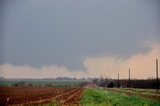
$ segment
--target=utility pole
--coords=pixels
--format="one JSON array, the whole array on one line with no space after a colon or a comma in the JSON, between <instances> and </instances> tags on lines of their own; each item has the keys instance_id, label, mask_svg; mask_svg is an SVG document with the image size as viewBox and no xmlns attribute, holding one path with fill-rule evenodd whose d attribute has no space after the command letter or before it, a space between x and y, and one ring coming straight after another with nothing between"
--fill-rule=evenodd
<instances>
[{"instance_id":1,"label":"utility pole","mask_svg":"<svg viewBox=\"0 0 160 106\"><path fill-rule=\"evenodd\" d=\"M156 80L157 90L157 92L159 87L158 80L158 59L156 59Z\"/></svg>"},{"instance_id":2,"label":"utility pole","mask_svg":"<svg viewBox=\"0 0 160 106\"><path fill-rule=\"evenodd\" d=\"M130 68L129 70L129 89L130 87Z\"/></svg>"},{"instance_id":3,"label":"utility pole","mask_svg":"<svg viewBox=\"0 0 160 106\"><path fill-rule=\"evenodd\" d=\"M118 85L117 83L118 89L120 87L119 78L119 72L118 75Z\"/></svg>"}]
</instances>

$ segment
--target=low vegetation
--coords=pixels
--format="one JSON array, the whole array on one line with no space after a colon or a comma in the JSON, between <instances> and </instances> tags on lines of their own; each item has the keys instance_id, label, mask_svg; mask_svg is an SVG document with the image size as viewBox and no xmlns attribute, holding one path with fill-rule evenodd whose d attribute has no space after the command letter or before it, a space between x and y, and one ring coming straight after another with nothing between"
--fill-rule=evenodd
<instances>
[{"instance_id":1,"label":"low vegetation","mask_svg":"<svg viewBox=\"0 0 160 106\"><path fill-rule=\"evenodd\" d=\"M160 106L160 103L156 101L148 99L143 98L136 96L128 96L122 93L119 93L109 92L105 90L99 89L86 89L84 92L83 97L81 101L81 105L84 106L93 106L91 105L98 106L113 106L111 105L116 106L116 105L120 106Z\"/></svg>"},{"instance_id":2,"label":"low vegetation","mask_svg":"<svg viewBox=\"0 0 160 106\"><path fill-rule=\"evenodd\" d=\"M85 85L86 82L82 80L75 80L71 79L70 81L70 79L66 80L60 79L2 79L4 80L0 80L0 86L20 86L35 87L77 87Z\"/></svg>"}]
</instances>

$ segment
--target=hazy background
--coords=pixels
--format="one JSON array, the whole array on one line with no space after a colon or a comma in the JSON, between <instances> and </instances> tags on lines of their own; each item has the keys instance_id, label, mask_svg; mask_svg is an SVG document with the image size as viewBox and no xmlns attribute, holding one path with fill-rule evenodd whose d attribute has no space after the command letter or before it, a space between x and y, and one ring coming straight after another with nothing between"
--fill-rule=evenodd
<instances>
[{"instance_id":1,"label":"hazy background","mask_svg":"<svg viewBox=\"0 0 160 106\"><path fill-rule=\"evenodd\" d=\"M160 59L160 2L157 0L136 0L132 1L126 0L81 0L79 1L71 0L2 0L0 2L0 76L8 78L38 78L64 76L81 78L84 77L98 77L103 74L115 78L119 72L121 78L126 78L128 74L128 70L130 67L132 78L146 78L155 76L155 58Z\"/></svg>"}]
</instances>

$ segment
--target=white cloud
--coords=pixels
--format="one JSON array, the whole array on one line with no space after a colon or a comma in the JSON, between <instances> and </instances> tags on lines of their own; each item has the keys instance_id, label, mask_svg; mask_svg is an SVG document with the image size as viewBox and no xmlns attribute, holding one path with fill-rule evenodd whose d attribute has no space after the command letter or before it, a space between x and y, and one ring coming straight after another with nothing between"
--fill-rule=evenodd
<instances>
[{"instance_id":1,"label":"white cloud","mask_svg":"<svg viewBox=\"0 0 160 106\"><path fill-rule=\"evenodd\" d=\"M84 63L85 67L87 67L88 71L90 75L95 77L97 76L104 75L109 76L113 78L117 78L117 74L119 73L121 78L128 78L128 70L130 67L131 71L131 77L134 78L143 78L154 77L155 75L155 58L160 59L160 44L155 44L149 47L152 47L152 49L151 51L145 54L142 53L136 54L125 60L121 58L117 58L116 56L96 57L90 57L86 59Z\"/></svg>"},{"instance_id":2,"label":"white cloud","mask_svg":"<svg viewBox=\"0 0 160 106\"><path fill-rule=\"evenodd\" d=\"M38 69L39 68L35 68L27 65L20 66L16 66L9 64L5 64L0 66L0 75L6 78L50 78L61 77L65 76L72 77L79 77L77 78L85 76L85 73L80 71L71 71L64 67L59 67L54 65L50 66L44 66Z\"/></svg>"},{"instance_id":3,"label":"white cloud","mask_svg":"<svg viewBox=\"0 0 160 106\"><path fill-rule=\"evenodd\" d=\"M19 65L15 66L10 64L6 64L0 65L0 76L7 78L51 78L60 77L64 76L81 78L86 77L99 77L100 75L104 75L109 76L112 78L117 78L117 74L119 73L121 78L128 78L128 70L130 67L131 71L131 77L134 78L146 78L150 77L155 76L155 60L156 58L160 59L160 44L155 44L149 47L153 47L151 51L145 54L142 53L136 54L125 60L121 58L117 58L116 56L106 56L100 57L102 56L96 57L87 57L84 61L84 63L83 63L86 69L85 71L83 70L75 70L77 71L70 70L63 66L59 67L55 65L48 66L46 65L40 68L36 68L26 65L19 66L21 65Z\"/></svg>"}]
</instances>

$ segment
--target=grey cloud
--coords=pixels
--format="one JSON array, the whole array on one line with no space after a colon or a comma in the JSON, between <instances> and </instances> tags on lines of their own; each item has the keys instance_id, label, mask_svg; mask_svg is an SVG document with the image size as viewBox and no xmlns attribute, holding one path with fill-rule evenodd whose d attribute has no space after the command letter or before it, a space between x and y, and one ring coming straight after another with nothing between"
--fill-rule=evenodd
<instances>
[{"instance_id":1,"label":"grey cloud","mask_svg":"<svg viewBox=\"0 0 160 106\"><path fill-rule=\"evenodd\" d=\"M39 67L48 64L48 65L53 64L67 67L74 70L75 69L84 68L82 62L87 56L100 55L115 55L124 57L128 57L140 52L146 53L152 49L143 44L151 40L156 41L160 38L158 34L153 35L149 33L157 32L159 29L159 8L158 6L159 2L139 1L130 1L126 0L122 1L99 1L93 0L85 1L76 1L72 0L66 1L51 0L43 1L36 0L20 1L16 0L16 1L7 0L2 2L2 10L0 14L2 15L2 35L3 43L0 47L1 52L0 58L2 58L1 64L5 63L18 64L28 64L32 66Z\"/></svg>"}]
</instances>

